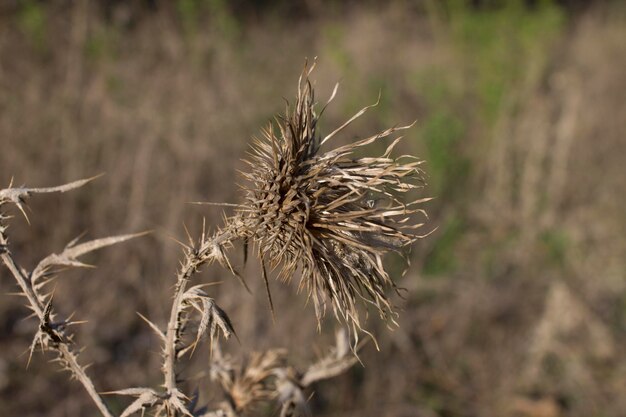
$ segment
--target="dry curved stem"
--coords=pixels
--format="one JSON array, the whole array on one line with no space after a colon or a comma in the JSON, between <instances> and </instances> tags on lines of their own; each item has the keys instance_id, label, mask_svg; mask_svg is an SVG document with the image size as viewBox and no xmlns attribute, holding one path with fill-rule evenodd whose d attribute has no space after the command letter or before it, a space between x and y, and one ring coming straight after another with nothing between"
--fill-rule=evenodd
<instances>
[{"instance_id":1,"label":"dry curved stem","mask_svg":"<svg viewBox=\"0 0 626 417\"><path fill-rule=\"evenodd\" d=\"M233 239L237 237L232 229L228 228L223 230L219 230L211 237L207 238L204 231L198 245L194 246L190 238L190 245L185 247L185 259L178 273L174 297L166 332L164 333L163 364L164 386L167 398L164 402L171 402L167 416L174 416L177 412L188 414L187 409L182 401L173 394L179 392L177 385L176 363L179 357L190 349L194 349L199 340L210 326L211 342L217 337L217 328L221 329L223 335L227 339L235 333L227 316L215 303L196 287L187 290L187 286L195 273L205 264L216 261L223 265L228 265L229 269L233 271L224 253L224 247L230 245ZM201 313L201 323L195 341L186 347L182 344L183 329L187 319L186 310L190 307L194 308Z\"/></svg>"},{"instance_id":2,"label":"dry curved stem","mask_svg":"<svg viewBox=\"0 0 626 417\"><path fill-rule=\"evenodd\" d=\"M78 361L78 355L71 346L71 337L67 336L63 330L51 326L49 321L51 304L45 310L41 303L37 295L31 286L28 278L18 266L9 252L5 251L1 256L3 262L10 270L28 301L28 305L33 311L40 322L40 328L35 338L31 351L38 344L45 348L56 351L63 367L70 371L75 378L81 383L92 399L104 417L109 417L113 416L95 388L92 381ZM0 233L0 245L6 245L7 241L4 233Z\"/></svg>"},{"instance_id":3,"label":"dry curved stem","mask_svg":"<svg viewBox=\"0 0 626 417\"><path fill-rule=\"evenodd\" d=\"M81 256L93 251L120 243L138 237L146 235L149 232L141 232L143 233L129 234L109 237L92 240L78 244L78 238L68 243L62 252L58 254L51 254L39 262L32 272L30 278L34 286L46 284L40 282L51 275L51 269L56 266L81 267L91 267L77 259Z\"/></svg>"},{"instance_id":4,"label":"dry curved stem","mask_svg":"<svg viewBox=\"0 0 626 417\"><path fill-rule=\"evenodd\" d=\"M158 404L161 400L161 395L151 388L136 387L138 388L132 388L102 393L106 395L113 395L131 396L136 398L122 413L119 417L127 417L135 413L140 411L143 413L145 409L151 408Z\"/></svg>"},{"instance_id":5,"label":"dry curved stem","mask_svg":"<svg viewBox=\"0 0 626 417\"><path fill-rule=\"evenodd\" d=\"M89 178L83 179L68 183L58 186L50 187L28 188L23 186L21 187L13 187L13 179L7 188L0 190L0 206L6 203L13 203L22 213L27 221L29 222L28 216L26 215L25 208L26 200L34 194L54 193L58 192L62 193L76 189L81 187L101 176L102 174Z\"/></svg>"},{"instance_id":6,"label":"dry curved stem","mask_svg":"<svg viewBox=\"0 0 626 417\"><path fill-rule=\"evenodd\" d=\"M225 250L232 246L232 241L238 237L234 228L225 228L208 237L205 230L197 243L189 236L189 244L180 243L184 250L184 258L177 274L173 300L166 330L164 331L144 316L139 314L157 335L163 344L162 351L163 360L162 371L164 379L163 390L158 391L151 388L136 387L109 392L107 394L137 397L123 412L124 417L148 409L154 409L155 416L166 416L171 417L181 415L192 416L200 414L192 413L195 403L178 386L179 381L176 369L177 363L185 354L193 352L202 338L207 336L212 344L216 341L220 332L226 340L236 334L228 316L202 288L212 284L188 286L192 278L202 266L215 262L237 275L226 256ZM194 338L190 341L185 337L192 314L198 314L199 318Z\"/></svg>"}]
</instances>

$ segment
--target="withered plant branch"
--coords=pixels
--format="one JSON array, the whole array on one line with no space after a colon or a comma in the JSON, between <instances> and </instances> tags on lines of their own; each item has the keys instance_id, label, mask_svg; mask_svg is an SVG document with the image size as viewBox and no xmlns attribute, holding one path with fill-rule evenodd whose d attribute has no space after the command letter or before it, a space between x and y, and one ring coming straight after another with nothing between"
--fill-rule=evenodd
<instances>
[{"instance_id":1,"label":"withered plant branch","mask_svg":"<svg viewBox=\"0 0 626 417\"><path fill-rule=\"evenodd\" d=\"M34 194L55 193L59 192L62 193L76 189L81 187L101 176L101 174L93 177L79 180L58 186L51 187L29 188L23 186L21 187L13 187L12 180L8 187L5 189L0 190L0 206L6 203L13 203L23 214L27 221L29 220L24 209L26 199Z\"/></svg>"},{"instance_id":2,"label":"withered plant branch","mask_svg":"<svg viewBox=\"0 0 626 417\"><path fill-rule=\"evenodd\" d=\"M235 205L234 215L224 219L224 226L208 236L204 227L200 240L183 243L184 257L178 272L167 327L163 330L143 316L162 344L163 385L159 388L135 387L99 394L79 363L72 335L65 329L76 322L54 320L52 294L44 290L58 266L86 267L78 258L88 252L135 237L130 235L101 239L79 244L74 240L60 253L47 256L29 273L16 263L8 247L6 216L1 213L4 205L13 203L26 217L25 200L33 194L70 191L92 180L86 179L56 187L42 188L9 187L0 191L0 256L15 278L40 324L30 350L38 346L58 353L57 361L82 383L104 417L113 417L100 395L110 394L134 397L119 417L126 417L149 410L157 417L240 417L253 412L259 403L279 401L281 417L310 416L304 391L318 381L338 376L358 362L359 332L370 334L362 326L360 304L364 304L393 324L396 314L387 290L399 290L384 264L385 254L394 253L404 257L413 243L421 237L416 231L423 225L417 219L427 215L420 205L429 200L417 198L415 192L424 186L422 161L412 156L390 156L401 139L396 133L413 125L393 127L350 144L329 149L331 140L377 103L365 107L328 135L322 136L317 127L325 106L317 113L313 85L309 79L313 66L306 65L299 80L296 101L255 139L248 162L250 169L243 173L245 202ZM302 373L286 363L284 351L274 350L253 354L239 365L222 355L219 349L219 332L226 340L235 333L227 315L205 291L205 285L191 285L191 280L201 267L215 262L235 275L248 290L246 284L233 268L226 253L237 239L243 241L245 262L249 242L255 247L273 315L273 305L269 289L266 265L284 282L300 275L299 289L306 289L314 307L319 327L328 307L345 328L337 334L336 347ZM198 394L188 395L179 388L178 362L187 354L192 354L205 335L216 352L212 357L211 377L220 382L226 398L214 411L196 409ZM386 138L392 139L384 154L373 157L359 157L362 148ZM327 104L332 101L337 91L336 86Z\"/></svg>"},{"instance_id":3,"label":"withered plant branch","mask_svg":"<svg viewBox=\"0 0 626 417\"><path fill-rule=\"evenodd\" d=\"M14 204L24 215L27 219L24 208L27 198L34 194L60 192L65 192L81 187L94 178L90 178L55 187L40 188L10 187L0 190L0 257L15 279L28 303L27 305L39 320L39 328L31 347L31 351L39 345L58 354L57 361L81 383L96 406L104 417L114 417L96 389L92 381L78 361L78 350L73 344L73 335L67 332L66 327L74 323L67 321L53 321L54 314L52 304L52 295L42 292L42 287L51 267L55 265L76 266L86 266L77 259L86 253L127 240L138 235L127 235L100 239L76 245L76 241L69 244L61 254L53 254L42 260L32 273L28 274L25 269L18 265L9 248L9 240L6 232L8 228L7 221L10 217L3 214L1 210L5 204Z\"/></svg>"},{"instance_id":4,"label":"withered plant branch","mask_svg":"<svg viewBox=\"0 0 626 417\"><path fill-rule=\"evenodd\" d=\"M69 369L73 375L83 386L104 417L114 417L108 408L102 399L89 376L86 374L84 368L79 364L77 355L70 347L66 341L70 340L70 337L66 336L63 331L58 329L46 328L46 320L43 307L30 284L30 280L16 263L8 249L5 248L1 256L3 262L8 268L14 277L28 301L29 306L33 311L39 320L41 330L60 334L58 343L50 343L49 347L57 352L63 362ZM7 239L4 233L0 233L0 245L6 248L7 243Z\"/></svg>"},{"instance_id":5,"label":"withered plant branch","mask_svg":"<svg viewBox=\"0 0 626 417\"><path fill-rule=\"evenodd\" d=\"M224 253L224 247L230 245L233 240L237 238L234 228L229 227L218 231L212 237L206 237L204 231L198 245L194 245L190 237L190 245L185 247L185 258L176 278L175 292L166 331L164 335L163 364L164 386L167 396L173 396L180 391L177 384L176 364L181 352L184 348L181 343L183 321L181 316L185 299L188 294L187 287L191 279L201 266L216 261L234 272ZM214 305L217 310L211 320L220 327L226 338L234 333L226 314ZM174 406L168 407L168 416L175 416L179 412L191 416L187 410Z\"/></svg>"},{"instance_id":6,"label":"withered plant branch","mask_svg":"<svg viewBox=\"0 0 626 417\"><path fill-rule=\"evenodd\" d=\"M72 336L65 331L65 326L71 324L66 322L55 323L51 322L52 313L52 301L51 296L38 293L30 276L18 265L9 249L9 241L6 231L8 227L6 221L10 218L0 213L0 257L11 273L28 301L28 306L39 320L39 328L31 349L31 353L38 343L58 354L58 360L83 386L100 412L105 417L114 417L96 389L91 379L87 374L84 367L79 364L77 351L72 345ZM58 192L65 192L81 187L94 178L90 178L55 187L41 188L14 188L10 187L0 191L0 211L5 204L12 203L26 216L24 208L27 198L34 194ZM94 247L75 254L74 260L77 256L99 248ZM124 237L118 241L125 240L130 237ZM106 246L117 242L111 241ZM48 298L47 304L43 302Z\"/></svg>"},{"instance_id":7,"label":"withered plant branch","mask_svg":"<svg viewBox=\"0 0 626 417\"><path fill-rule=\"evenodd\" d=\"M39 262L31 274L30 279L34 287L49 274L52 267L58 266L81 267L86 267L90 266L77 259L81 256L93 251L120 243L133 238L145 235L147 232L142 233L122 235L96 239L78 244L78 239L75 239L66 245L63 251L58 254L52 253Z\"/></svg>"},{"instance_id":8,"label":"withered plant branch","mask_svg":"<svg viewBox=\"0 0 626 417\"><path fill-rule=\"evenodd\" d=\"M226 399L216 410L200 412L199 417L214 417L218 416L235 417L254 414L255 410L259 410L259 405L275 401L279 403L281 417L310 417L305 391L317 382L335 377L345 372L358 362L358 358L354 355L346 328L336 331L336 342L326 355L309 366L304 372L300 372L287 363L287 351L280 349L271 349L264 352L254 352L242 361L237 361L221 352L219 341L215 345L214 353L211 358L211 379L220 383Z\"/></svg>"}]
</instances>

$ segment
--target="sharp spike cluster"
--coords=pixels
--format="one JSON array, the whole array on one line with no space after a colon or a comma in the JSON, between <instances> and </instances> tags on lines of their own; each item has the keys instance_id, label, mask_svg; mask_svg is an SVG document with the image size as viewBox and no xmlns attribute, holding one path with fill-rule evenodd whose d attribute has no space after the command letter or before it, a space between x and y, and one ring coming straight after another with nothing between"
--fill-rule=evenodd
<instances>
[{"instance_id":1,"label":"sharp spike cluster","mask_svg":"<svg viewBox=\"0 0 626 417\"><path fill-rule=\"evenodd\" d=\"M414 216L426 214L418 205L428 199L405 202L405 198L424 185L421 160L407 156L394 158L390 155L402 138L395 138L380 157L356 157L356 151L413 126L393 127L354 143L323 151L322 146L341 133L353 122L378 103L365 107L331 133L322 138L318 131L319 117L316 113L314 89L309 79L311 69L306 67L299 81L295 104L262 131L260 137L254 139L248 162L250 170L243 174L248 184L244 186L247 206L231 219L247 239L255 243L261 263L278 270L278 278L289 281L299 269L301 276L299 288L306 289L320 322L329 304L336 317L346 323L356 338L362 327L357 300L374 307L382 318L393 320L394 311L385 290L397 287L384 266L383 257L388 252L403 253L418 237L413 231L422 225L414 223ZM327 105L337 93L336 86Z\"/></svg>"}]
</instances>

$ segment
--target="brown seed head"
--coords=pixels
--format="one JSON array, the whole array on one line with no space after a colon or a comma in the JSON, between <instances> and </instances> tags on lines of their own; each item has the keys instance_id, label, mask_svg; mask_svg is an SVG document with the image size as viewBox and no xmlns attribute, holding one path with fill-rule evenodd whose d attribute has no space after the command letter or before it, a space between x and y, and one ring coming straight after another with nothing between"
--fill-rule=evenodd
<instances>
[{"instance_id":1,"label":"brown seed head","mask_svg":"<svg viewBox=\"0 0 626 417\"><path fill-rule=\"evenodd\" d=\"M418 237L412 232L422 225L413 223L414 213L426 214L415 206L426 199L405 203L400 200L403 194L423 186L421 161L407 156L393 159L390 155L399 138L379 157L356 157L354 151L411 126L391 128L368 138L324 152L319 148L371 107L366 107L332 133L322 138L317 128L319 118L315 110L314 90L308 77L312 68L306 68L298 83L298 93L295 105L262 131L262 136L254 140L249 164L251 170L243 175L247 178L245 209L241 209L243 235L255 243L262 261L279 270L279 277L288 281L298 269L301 273L300 288L306 288L315 308L318 321L324 316L327 300L331 305L335 316L350 325L353 330L361 329L356 300L361 299L374 306L382 318L391 318L393 310L385 290L389 287L396 288L383 264L383 256L388 252L401 253Z\"/></svg>"}]
</instances>

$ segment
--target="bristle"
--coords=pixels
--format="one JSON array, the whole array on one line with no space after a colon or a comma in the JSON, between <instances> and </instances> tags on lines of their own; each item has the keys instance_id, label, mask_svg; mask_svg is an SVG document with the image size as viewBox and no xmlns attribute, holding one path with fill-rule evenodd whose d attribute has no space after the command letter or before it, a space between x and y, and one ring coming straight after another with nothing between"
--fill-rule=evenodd
<instances>
[{"instance_id":1,"label":"bristle","mask_svg":"<svg viewBox=\"0 0 626 417\"><path fill-rule=\"evenodd\" d=\"M322 139L317 130L318 118L315 109L314 91L309 77L310 68L304 70L299 82L295 105L280 116L253 141L249 163L250 171L244 173L247 206L239 212L244 236L257 245L259 258L265 260L273 268L279 267L278 277L288 281L299 269L302 274L301 286L306 287L313 302L318 320L324 315L326 298L330 301L334 314L352 328L361 329L356 299L361 299L376 308L382 318L392 320L394 314L385 289L396 287L383 265L382 256L388 252L400 253L418 237L412 231L420 226L410 221L413 215L422 213L421 209L413 208L414 202L402 202L402 195L423 186L422 172L419 168L421 161L415 158L392 158L391 153L402 138L395 138L380 157L355 158L353 154L358 149L412 126L393 127L361 140L320 153L320 146L336 136L378 102L362 109L346 122ZM335 97L336 87L329 102Z\"/></svg>"}]
</instances>

